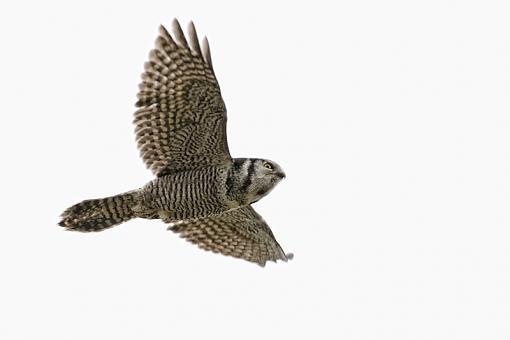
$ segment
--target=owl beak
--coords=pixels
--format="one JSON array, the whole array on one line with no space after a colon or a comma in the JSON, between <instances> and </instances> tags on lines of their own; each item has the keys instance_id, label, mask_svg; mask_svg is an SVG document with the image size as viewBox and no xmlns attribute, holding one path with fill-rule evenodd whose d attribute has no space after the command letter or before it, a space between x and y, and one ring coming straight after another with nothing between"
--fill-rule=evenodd
<instances>
[{"instance_id":1,"label":"owl beak","mask_svg":"<svg viewBox=\"0 0 510 340\"><path fill-rule=\"evenodd\" d=\"M282 171L277 172L276 174L279 178L284 179L286 176L284 172Z\"/></svg>"}]
</instances>

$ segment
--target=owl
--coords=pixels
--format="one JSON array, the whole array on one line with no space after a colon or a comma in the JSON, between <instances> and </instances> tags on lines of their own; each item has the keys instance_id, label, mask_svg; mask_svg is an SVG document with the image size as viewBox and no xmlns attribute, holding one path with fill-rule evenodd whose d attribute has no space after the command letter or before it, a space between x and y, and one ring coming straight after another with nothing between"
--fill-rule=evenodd
<instances>
[{"instance_id":1,"label":"owl","mask_svg":"<svg viewBox=\"0 0 510 340\"><path fill-rule=\"evenodd\" d=\"M200 46L193 22L189 23L187 40L178 21L174 19L171 34L161 25L159 35L144 67L134 117L136 141L142 160L156 177L141 188L106 198L85 200L70 207L62 213L59 225L69 230L84 232L95 232L104 230L135 218L159 219L168 224L168 228L202 249L253 262L263 266L267 261L290 260L294 255L285 253L262 217L253 209L252 204L264 197L286 176L280 165L271 160L254 158L232 158L229 151L226 132L227 112L213 68L210 50L206 37Z\"/></svg>"}]
</instances>

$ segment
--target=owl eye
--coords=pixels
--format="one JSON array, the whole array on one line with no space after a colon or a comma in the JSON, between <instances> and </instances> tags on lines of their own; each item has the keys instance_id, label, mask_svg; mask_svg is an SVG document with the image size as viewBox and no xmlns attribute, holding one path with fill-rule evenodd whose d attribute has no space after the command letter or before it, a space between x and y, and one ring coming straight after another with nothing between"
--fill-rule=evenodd
<instances>
[{"instance_id":1,"label":"owl eye","mask_svg":"<svg viewBox=\"0 0 510 340\"><path fill-rule=\"evenodd\" d=\"M273 168L272 164L271 164L267 162L266 162L262 165L266 168L272 170Z\"/></svg>"}]
</instances>

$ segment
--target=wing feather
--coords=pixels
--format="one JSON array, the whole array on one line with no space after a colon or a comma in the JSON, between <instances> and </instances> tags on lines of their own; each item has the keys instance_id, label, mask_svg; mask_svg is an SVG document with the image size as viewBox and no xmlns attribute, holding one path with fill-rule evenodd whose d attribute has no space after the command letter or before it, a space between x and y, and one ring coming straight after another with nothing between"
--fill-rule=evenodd
<instances>
[{"instance_id":1,"label":"wing feather","mask_svg":"<svg viewBox=\"0 0 510 340\"><path fill-rule=\"evenodd\" d=\"M188 26L188 35L190 39L191 48L194 53L198 56L203 59L200 46L195 27L193 22L190 22Z\"/></svg>"},{"instance_id":2,"label":"wing feather","mask_svg":"<svg viewBox=\"0 0 510 340\"><path fill-rule=\"evenodd\" d=\"M198 219L182 221L175 223L171 223L168 229L180 234L180 236L195 244L200 248L217 253L238 258L257 263L263 267L267 261L287 260L292 259L293 254L286 254L276 240L268 225L258 213L250 206L245 206L240 208L228 211L220 214Z\"/></svg>"},{"instance_id":3,"label":"wing feather","mask_svg":"<svg viewBox=\"0 0 510 340\"><path fill-rule=\"evenodd\" d=\"M173 37L164 26L160 26L154 49L149 52L149 59L145 64L136 104L139 108L134 115L136 139L141 156L147 167L159 176L175 171L195 168L200 166L224 164L231 160L228 148L226 133L226 110L216 78L213 71L208 47L202 55L194 25L191 23L188 29L191 49L177 20L172 23Z\"/></svg>"}]
</instances>

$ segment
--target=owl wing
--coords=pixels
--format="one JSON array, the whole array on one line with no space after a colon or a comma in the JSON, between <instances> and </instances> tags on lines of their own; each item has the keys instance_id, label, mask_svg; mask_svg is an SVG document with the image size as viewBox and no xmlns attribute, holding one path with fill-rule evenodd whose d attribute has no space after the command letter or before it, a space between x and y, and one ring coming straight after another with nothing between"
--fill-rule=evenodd
<instances>
[{"instance_id":1,"label":"owl wing","mask_svg":"<svg viewBox=\"0 0 510 340\"><path fill-rule=\"evenodd\" d=\"M257 263L263 267L268 260L274 261L279 260L286 261L293 258L293 254L285 254L283 250L278 243L269 227L260 215L250 206L246 206L215 215L198 219L182 221L171 223L168 229L180 234L180 236L197 245L201 248L205 250L211 251Z\"/></svg>"},{"instance_id":2,"label":"owl wing","mask_svg":"<svg viewBox=\"0 0 510 340\"><path fill-rule=\"evenodd\" d=\"M174 39L164 27L160 25L160 33L156 41L156 47L149 53L149 61L145 63L136 106L140 108L134 114L136 139L141 156L147 167L156 175L161 176L176 170L190 169L205 165L223 164L231 160L226 137L226 125L227 117L225 105L222 99L219 86L213 70L208 42L205 37L201 49L193 23L188 26L189 46L177 20L174 19L172 26Z\"/></svg>"}]
</instances>

